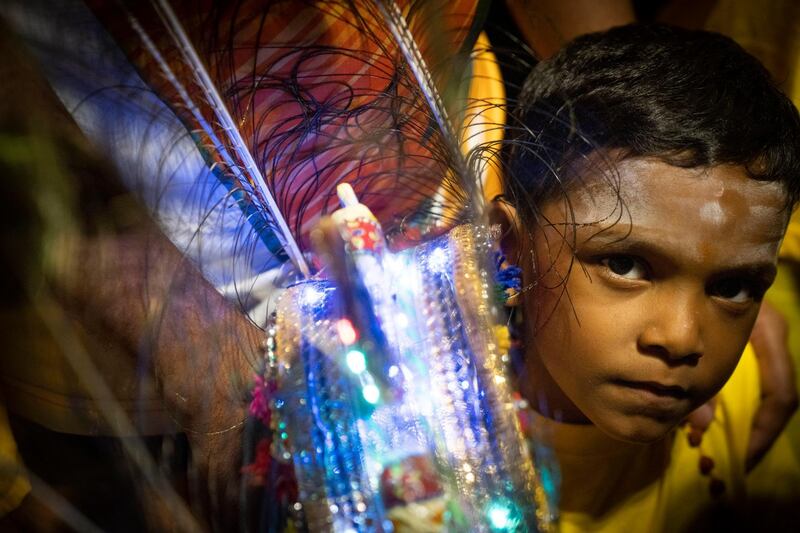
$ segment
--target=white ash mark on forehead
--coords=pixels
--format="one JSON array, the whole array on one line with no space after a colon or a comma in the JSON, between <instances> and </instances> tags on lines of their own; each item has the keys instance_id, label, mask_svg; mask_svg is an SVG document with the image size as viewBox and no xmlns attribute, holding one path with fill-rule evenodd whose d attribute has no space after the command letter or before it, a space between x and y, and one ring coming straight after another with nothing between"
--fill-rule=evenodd
<instances>
[{"instance_id":1,"label":"white ash mark on forehead","mask_svg":"<svg viewBox=\"0 0 800 533\"><path fill-rule=\"evenodd\" d=\"M726 222L727 218L726 214L719 202L715 201L707 202L701 206L699 215L702 221L716 225L722 225Z\"/></svg>"},{"instance_id":2,"label":"white ash mark on forehead","mask_svg":"<svg viewBox=\"0 0 800 533\"><path fill-rule=\"evenodd\" d=\"M777 214L781 208L777 207L774 205L767 205L759 203L752 203L749 207L749 217L768 217L775 216L776 212Z\"/></svg>"}]
</instances>

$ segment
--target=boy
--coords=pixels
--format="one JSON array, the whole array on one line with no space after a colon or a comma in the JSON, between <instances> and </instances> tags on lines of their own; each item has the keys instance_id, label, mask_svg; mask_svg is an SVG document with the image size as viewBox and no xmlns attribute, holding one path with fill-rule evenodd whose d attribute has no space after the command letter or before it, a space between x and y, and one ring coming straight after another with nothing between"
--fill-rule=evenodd
<instances>
[{"instance_id":1,"label":"boy","mask_svg":"<svg viewBox=\"0 0 800 533\"><path fill-rule=\"evenodd\" d=\"M745 501L745 452L758 391L752 354L747 353L734 374L756 317L762 295L775 277L778 248L800 189L800 120L792 104L776 89L760 64L725 36L661 27L628 26L579 38L548 61L539 64L525 83L511 127L518 130L509 152L504 219L513 230L504 243L507 257L517 257L523 269L525 368L520 380L522 393L535 410L541 437L552 444L561 469L561 530L657 531L689 530L754 510L736 505ZM720 392L714 421L702 437L689 428L675 429L691 412Z\"/></svg>"}]
</instances>

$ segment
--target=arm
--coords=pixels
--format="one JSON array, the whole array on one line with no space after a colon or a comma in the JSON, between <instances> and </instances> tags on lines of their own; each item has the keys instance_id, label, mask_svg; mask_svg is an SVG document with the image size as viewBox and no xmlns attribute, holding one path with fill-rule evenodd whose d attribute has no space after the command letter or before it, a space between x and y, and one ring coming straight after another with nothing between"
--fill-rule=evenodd
<instances>
[{"instance_id":1,"label":"arm","mask_svg":"<svg viewBox=\"0 0 800 533\"><path fill-rule=\"evenodd\" d=\"M208 521L230 527L238 522L241 485L242 450L247 403L246 399L264 333L221 296L152 224L144 223L121 233L83 239L74 249L75 267L58 278L56 291L67 312L74 312L82 324L89 324L99 337L123 344L138 360L139 367L151 367L168 410L190 442L192 465L197 476L190 493L199 496Z\"/></svg>"},{"instance_id":2,"label":"arm","mask_svg":"<svg viewBox=\"0 0 800 533\"><path fill-rule=\"evenodd\" d=\"M748 445L746 466L748 471L752 470L765 455L798 408L798 395L792 358L789 352L787 343L788 333L788 325L778 310L764 300L750 339L757 357L759 368L759 380L761 391L761 402L754 418L750 440Z\"/></svg>"}]
</instances>

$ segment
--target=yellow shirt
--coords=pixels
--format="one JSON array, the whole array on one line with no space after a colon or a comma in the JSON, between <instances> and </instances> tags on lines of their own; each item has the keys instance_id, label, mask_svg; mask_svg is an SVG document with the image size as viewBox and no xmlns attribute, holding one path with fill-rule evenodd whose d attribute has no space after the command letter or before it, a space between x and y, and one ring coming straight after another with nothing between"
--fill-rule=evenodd
<instances>
[{"instance_id":1,"label":"yellow shirt","mask_svg":"<svg viewBox=\"0 0 800 533\"><path fill-rule=\"evenodd\" d=\"M607 436L594 426L563 424L537 416L536 421L543 437L554 449L561 473L560 514L560 531L564 533L595 531L614 532L708 531L712 525L718 528L722 520L735 518L729 509L745 509L747 490L744 467L751 422L758 401L759 391L755 355L748 346L734 374L719 395L714 421L704 434L699 448L689 446L687 427L678 428L664 440L648 445L624 443ZM699 466L701 454L713 459L714 465L710 476L701 474ZM724 491L716 497L711 493L711 476L724 484Z\"/></svg>"}]
</instances>

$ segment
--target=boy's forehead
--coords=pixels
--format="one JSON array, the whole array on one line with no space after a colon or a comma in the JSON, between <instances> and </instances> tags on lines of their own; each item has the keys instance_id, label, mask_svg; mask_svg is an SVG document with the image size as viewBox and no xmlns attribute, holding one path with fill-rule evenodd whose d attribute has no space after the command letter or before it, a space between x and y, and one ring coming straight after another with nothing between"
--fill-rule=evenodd
<instances>
[{"instance_id":1,"label":"boy's forehead","mask_svg":"<svg viewBox=\"0 0 800 533\"><path fill-rule=\"evenodd\" d=\"M687 168L672 166L658 159L633 157L618 162L613 166L599 164L592 168L587 165L567 194L570 203L556 202L549 210L548 218L555 216L569 223L568 211L572 211L579 228L589 235L601 231L642 236L655 240L663 240L665 244L684 239L687 245L693 240L715 241L725 237L739 246L777 251L790 214L785 208L786 196L782 183L752 180L743 167L721 165L713 167Z\"/></svg>"},{"instance_id":2,"label":"boy's forehead","mask_svg":"<svg viewBox=\"0 0 800 533\"><path fill-rule=\"evenodd\" d=\"M739 166L725 165L689 168L677 167L656 158L643 158L634 157L624 159L613 164L601 163L591 166L587 163L577 177L571 180L568 196L570 203L583 211L601 215L597 220L604 218L612 211L620 209L623 204L632 214L646 215L665 209L675 209L674 213L690 213L696 209L706 220L715 218L721 223L728 217L733 217L741 221L753 215L766 215L775 217L780 221L788 221L789 211L785 208L786 198L785 189L781 183L760 181L749 177L745 168Z\"/></svg>"}]
</instances>

